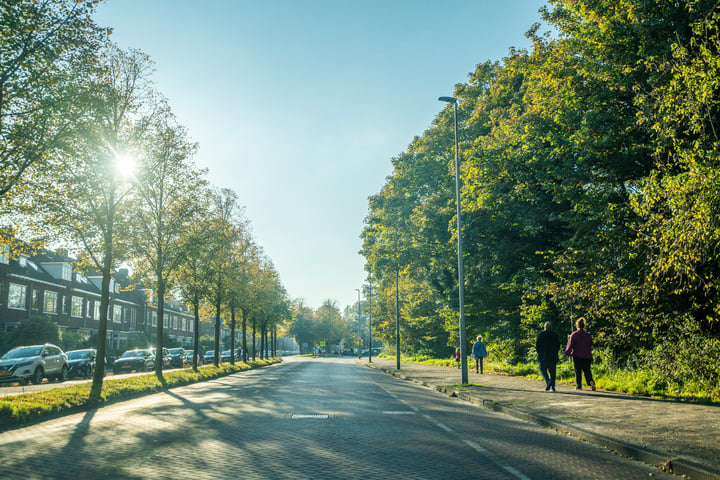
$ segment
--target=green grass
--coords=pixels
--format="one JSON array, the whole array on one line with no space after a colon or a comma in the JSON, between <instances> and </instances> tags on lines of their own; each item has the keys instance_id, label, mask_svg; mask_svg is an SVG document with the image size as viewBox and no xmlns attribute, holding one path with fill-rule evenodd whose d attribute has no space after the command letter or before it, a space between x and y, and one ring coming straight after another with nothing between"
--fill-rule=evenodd
<instances>
[{"instance_id":1,"label":"green grass","mask_svg":"<svg viewBox=\"0 0 720 480\"><path fill-rule=\"evenodd\" d=\"M245 363L239 362L234 365L226 364L199 367L197 371L190 369L177 370L163 374L162 380L154 374L142 375L118 379L107 378L104 382L99 406L144 395L163 391L167 389L209 380L239 372L280 362L279 357L266 360L258 360ZM88 402L92 384L88 382L83 384L58 388L52 390L12 396L0 397L0 429L12 428L61 414L86 410L90 406Z\"/></svg>"},{"instance_id":2,"label":"green grass","mask_svg":"<svg viewBox=\"0 0 720 480\"><path fill-rule=\"evenodd\" d=\"M593 364L592 368L594 380L598 388L609 391L660 398L707 404L720 404L720 385L705 385L689 382L682 385L668 383L665 377L662 373L649 370L637 370L633 371L609 369L599 364ZM505 375L520 376L526 378L541 380L537 363L523 363L513 364L498 361L490 362L486 360L484 364L484 372ZM418 357L402 357L403 362L452 367L456 366L455 359L436 359L423 356ZM565 361L557 364L557 382L574 385L575 381L574 370L571 362ZM468 366L474 366L474 360L468 357ZM383 355L383 358L395 360L395 356Z\"/></svg>"}]
</instances>

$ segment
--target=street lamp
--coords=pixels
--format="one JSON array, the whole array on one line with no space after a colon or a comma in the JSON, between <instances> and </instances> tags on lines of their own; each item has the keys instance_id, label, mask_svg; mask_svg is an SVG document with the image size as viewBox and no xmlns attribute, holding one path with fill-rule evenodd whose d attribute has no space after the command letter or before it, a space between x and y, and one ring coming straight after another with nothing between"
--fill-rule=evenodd
<instances>
[{"instance_id":1,"label":"street lamp","mask_svg":"<svg viewBox=\"0 0 720 480\"><path fill-rule=\"evenodd\" d=\"M362 350L361 345L361 339L360 328L361 330L360 321L361 313L360 300L361 296L360 289L354 289L357 291L358 295L358 308L357 306L358 311L357 315L358 315L357 319L358 327L358 357L360 357L362 352L360 351Z\"/></svg>"},{"instance_id":2,"label":"street lamp","mask_svg":"<svg viewBox=\"0 0 720 480\"><path fill-rule=\"evenodd\" d=\"M453 104L454 117L455 157L456 202L457 208L457 239L458 273L459 301L459 329L461 357L461 378L462 384L468 384L468 375L465 334L464 297L463 249L462 244L461 213L460 183L459 164L457 109L458 101L456 97L444 96L437 100Z\"/></svg>"},{"instance_id":3,"label":"street lamp","mask_svg":"<svg viewBox=\"0 0 720 480\"><path fill-rule=\"evenodd\" d=\"M369 354L368 358L368 362L372 363L372 326L371 324L372 306L371 300L372 296L372 282L370 281L368 288L367 301L368 299L368 309L369 313L368 318L368 323L369 335L368 333L369 341L369 346L368 350Z\"/></svg>"}]
</instances>

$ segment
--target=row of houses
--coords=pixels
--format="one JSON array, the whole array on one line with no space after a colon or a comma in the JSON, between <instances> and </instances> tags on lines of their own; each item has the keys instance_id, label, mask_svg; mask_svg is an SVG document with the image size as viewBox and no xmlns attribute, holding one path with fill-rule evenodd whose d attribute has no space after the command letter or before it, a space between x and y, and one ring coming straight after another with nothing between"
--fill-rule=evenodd
<instances>
[{"instance_id":1,"label":"row of houses","mask_svg":"<svg viewBox=\"0 0 720 480\"><path fill-rule=\"evenodd\" d=\"M21 255L16 259L9 257L7 249L0 249L0 332L11 332L25 319L40 315L46 316L58 326L60 335L68 331L78 332L84 339L89 340L98 334L100 318L100 290L102 278L99 274L83 274L73 268L76 260L61 253L42 250L33 255ZM152 342L156 337L158 319L156 302L149 291L134 284L128 275L128 269L121 269L112 276L110 288L110 302L107 316L108 336L108 347L117 350L122 350L137 343L142 336ZM192 347L195 335L193 314L187 307L174 300L164 305L164 331L181 346ZM201 336L207 334L214 335L212 322L201 322ZM221 339L230 334L229 329L222 325Z\"/></svg>"}]
</instances>

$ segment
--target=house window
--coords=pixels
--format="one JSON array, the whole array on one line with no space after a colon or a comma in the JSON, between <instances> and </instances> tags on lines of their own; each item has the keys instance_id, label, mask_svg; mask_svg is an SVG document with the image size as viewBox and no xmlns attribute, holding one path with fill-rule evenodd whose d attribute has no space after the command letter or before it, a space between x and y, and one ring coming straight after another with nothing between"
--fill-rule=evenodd
<instances>
[{"instance_id":1,"label":"house window","mask_svg":"<svg viewBox=\"0 0 720 480\"><path fill-rule=\"evenodd\" d=\"M32 309L37 310L39 310L41 306L40 293L37 289L33 289L32 292L32 298L31 303Z\"/></svg>"},{"instance_id":2,"label":"house window","mask_svg":"<svg viewBox=\"0 0 720 480\"><path fill-rule=\"evenodd\" d=\"M83 297L72 296L71 303L71 316L79 318L82 317Z\"/></svg>"},{"instance_id":3,"label":"house window","mask_svg":"<svg viewBox=\"0 0 720 480\"><path fill-rule=\"evenodd\" d=\"M119 305L115 305L113 308L113 322L116 323L121 323L122 317L122 307Z\"/></svg>"},{"instance_id":4,"label":"house window","mask_svg":"<svg viewBox=\"0 0 720 480\"><path fill-rule=\"evenodd\" d=\"M188 330L191 332L193 332L194 328L194 322L192 321L188 321L189 325L187 326L189 326Z\"/></svg>"},{"instance_id":5,"label":"house window","mask_svg":"<svg viewBox=\"0 0 720 480\"><path fill-rule=\"evenodd\" d=\"M46 290L44 294L44 306L43 311L47 313L57 313L58 294L57 292L51 291Z\"/></svg>"},{"instance_id":6,"label":"house window","mask_svg":"<svg viewBox=\"0 0 720 480\"><path fill-rule=\"evenodd\" d=\"M130 330L135 330L136 328L136 313L135 309L128 309L130 310L126 310L126 315L128 318L128 322Z\"/></svg>"},{"instance_id":7,"label":"house window","mask_svg":"<svg viewBox=\"0 0 720 480\"><path fill-rule=\"evenodd\" d=\"M151 314L151 316L152 326L155 327L157 326L157 312L153 311Z\"/></svg>"},{"instance_id":8,"label":"house window","mask_svg":"<svg viewBox=\"0 0 720 480\"><path fill-rule=\"evenodd\" d=\"M183 318L182 321L182 326L181 328L183 331L187 330L187 319Z\"/></svg>"},{"instance_id":9,"label":"house window","mask_svg":"<svg viewBox=\"0 0 720 480\"><path fill-rule=\"evenodd\" d=\"M178 318L175 316L172 317L173 325L172 329L177 329L178 327Z\"/></svg>"},{"instance_id":10,"label":"house window","mask_svg":"<svg viewBox=\"0 0 720 480\"><path fill-rule=\"evenodd\" d=\"M96 300L95 302L94 300L93 319L96 320L100 320L100 301Z\"/></svg>"},{"instance_id":11,"label":"house window","mask_svg":"<svg viewBox=\"0 0 720 480\"><path fill-rule=\"evenodd\" d=\"M25 309L26 307L26 298L27 286L13 283L9 283L8 300L8 308Z\"/></svg>"},{"instance_id":12,"label":"house window","mask_svg":"<svg viewBox=\"0 0 720 480\"><path fill-rule=\"evenodd\" d=\"M72 271L71 267L67 264L63 264L62 267L61 276L62 280L72 281Z\"/></svg>"}]
</instances>

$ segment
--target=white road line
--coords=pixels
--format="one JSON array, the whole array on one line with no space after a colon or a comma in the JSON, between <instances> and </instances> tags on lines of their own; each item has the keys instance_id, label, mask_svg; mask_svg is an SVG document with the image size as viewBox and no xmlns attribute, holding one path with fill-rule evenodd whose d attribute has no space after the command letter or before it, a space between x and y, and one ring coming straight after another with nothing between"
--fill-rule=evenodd
<instances>
[{"instance_id":1,"label":"white road line","mask_svg":"<svg viewBox=\"0 0 720 480\"><path fill-rule=\"evenodd\" d=\"M531 480L531 479L512 467L498 463L499 466L520 480ZM477 451L485 454L492 458L493 460L497 461L497 459L487 450L476 443L467 439L462 441L469 446Z\"/></svg>"},{"instance_id":2,"label":"white road line","mask_svg":"<svg viewBox=\"0 0 720 480\"><path fill-rule=\"evenodd\" d=\"M488 451L476 443L472 441L468 440L463 440L467 445L479 452L484 453L488 453Z\"/></svg>"},{"instance_id":3,"label":"white road line","mask_svg":"<svg viewBox=\"0 0 720 480\"><path fill-rule=\"evenodd\" d=\"M531 480L531 479L513 468L508 466L505 466L501 465L503 469L504 469L521 480Z\"/></svg>"}]
</instances>

